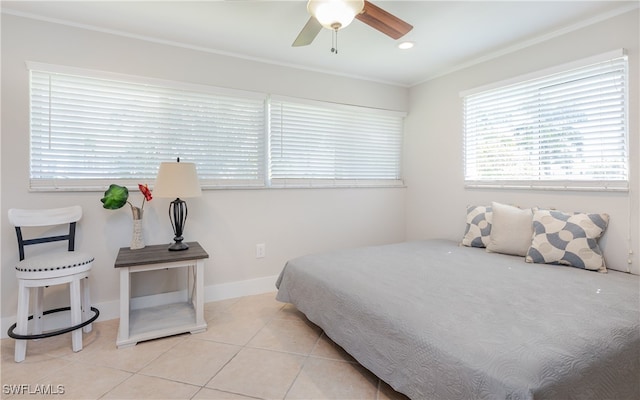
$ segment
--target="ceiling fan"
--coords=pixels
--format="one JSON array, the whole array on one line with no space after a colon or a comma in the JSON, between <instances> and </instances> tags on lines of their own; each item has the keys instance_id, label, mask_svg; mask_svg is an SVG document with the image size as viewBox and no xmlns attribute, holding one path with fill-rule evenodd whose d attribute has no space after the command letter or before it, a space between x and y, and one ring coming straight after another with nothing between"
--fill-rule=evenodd
<instances>
[{"instance_id":1,"label":"ceiling fan","mask_svg":"<svg viewBox=\"0 0 640 400\"><path fill-rule=\"evenodd\" d=\"M323 27L336 32L350 24L354 18L389 36L394 39L399 39L411 30L413 26L377 6L366 0L308 0L307 9L311 16L293 43L293 47L310 45Z\"/></svg>"}]
</instances>

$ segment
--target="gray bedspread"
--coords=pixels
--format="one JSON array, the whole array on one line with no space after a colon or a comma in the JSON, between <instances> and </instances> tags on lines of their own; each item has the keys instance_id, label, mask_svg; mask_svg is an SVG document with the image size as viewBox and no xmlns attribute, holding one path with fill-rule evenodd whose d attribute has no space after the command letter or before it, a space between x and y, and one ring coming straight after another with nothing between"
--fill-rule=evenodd
<instances>
[{"instance_id":1,"label":"gray bedspread","mask_svg":"<svg viewBox=\"0 0 640 400\"><path fill-rule=\"evenodd\" d=\"M614 271L604 274L567 267L525 263L523 258L486 252L482 249L462 247L451 241L429 240L346 250L297 258L287 262L277 281L277 300L292 303L364 366L397 390L414 399L640 399L640 277Z\"/></svg>"}]
</instances>

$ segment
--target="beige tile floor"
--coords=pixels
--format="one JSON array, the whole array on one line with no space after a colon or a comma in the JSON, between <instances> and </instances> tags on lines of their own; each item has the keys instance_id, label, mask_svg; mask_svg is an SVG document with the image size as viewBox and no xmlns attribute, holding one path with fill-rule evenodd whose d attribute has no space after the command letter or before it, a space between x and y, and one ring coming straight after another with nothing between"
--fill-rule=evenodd
<instances>
[{"instance_id":1,"label":"beige tile floor","mask_svg":"<svg viewBox=\"0 0 640 400\"><path fill-rule=\"evenodd\" d=\"M1 380L3 387L1 398L16 399L211 399L407 399L361 366L291 305L276 302L275 292L205 304L205 317L208 323L208 331L194 335L186 334L139 343L131 348L117 349L115 345L119 320L112 320L95 323L93 331L84 335L84 350L72 353L70 334L29 342L26 361L18 364L13 361L14 339L3 339L1 345ZM26 385L22 393L7 394L14 385ZM44 389L54 393L39 393Z\"/></svg>"}]
</instances>

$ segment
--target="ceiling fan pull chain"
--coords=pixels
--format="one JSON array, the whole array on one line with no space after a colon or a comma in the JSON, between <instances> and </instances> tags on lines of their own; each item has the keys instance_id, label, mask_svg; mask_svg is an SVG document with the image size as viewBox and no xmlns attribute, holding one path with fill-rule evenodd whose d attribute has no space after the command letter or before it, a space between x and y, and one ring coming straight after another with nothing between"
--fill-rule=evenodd
<instances>
[{"instance_id":1,"label":"ceiling fan pull chain","mask_svg":"<svg viewBox=\"0 0 640 400\"><path fill-rule=\"evenodd\" d=\"M338 29L334 29L333 33L332 34L332 45L331 52L337 54L338 52Z\"/></svg>"}]
</instances>

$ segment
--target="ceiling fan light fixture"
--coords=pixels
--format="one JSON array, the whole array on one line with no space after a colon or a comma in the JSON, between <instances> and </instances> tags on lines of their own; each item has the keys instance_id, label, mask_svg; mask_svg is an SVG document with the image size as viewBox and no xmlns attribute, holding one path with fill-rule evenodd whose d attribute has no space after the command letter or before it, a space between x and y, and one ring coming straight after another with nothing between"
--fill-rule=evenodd
<instances>
[{"instance_id":1,"label":"ceiling fan light fixture","mask_svg":"<svg viewBox=\"0 0 640 400\"><path fill-rule=\"evenodd\" d=\"M347 26L352 22L356 15L360 13L364 8L364 0L309 0L307 6L308 12L317 19L322 26L328 29L336 30L341 29Z\"/></svg>"}]
</instances>

